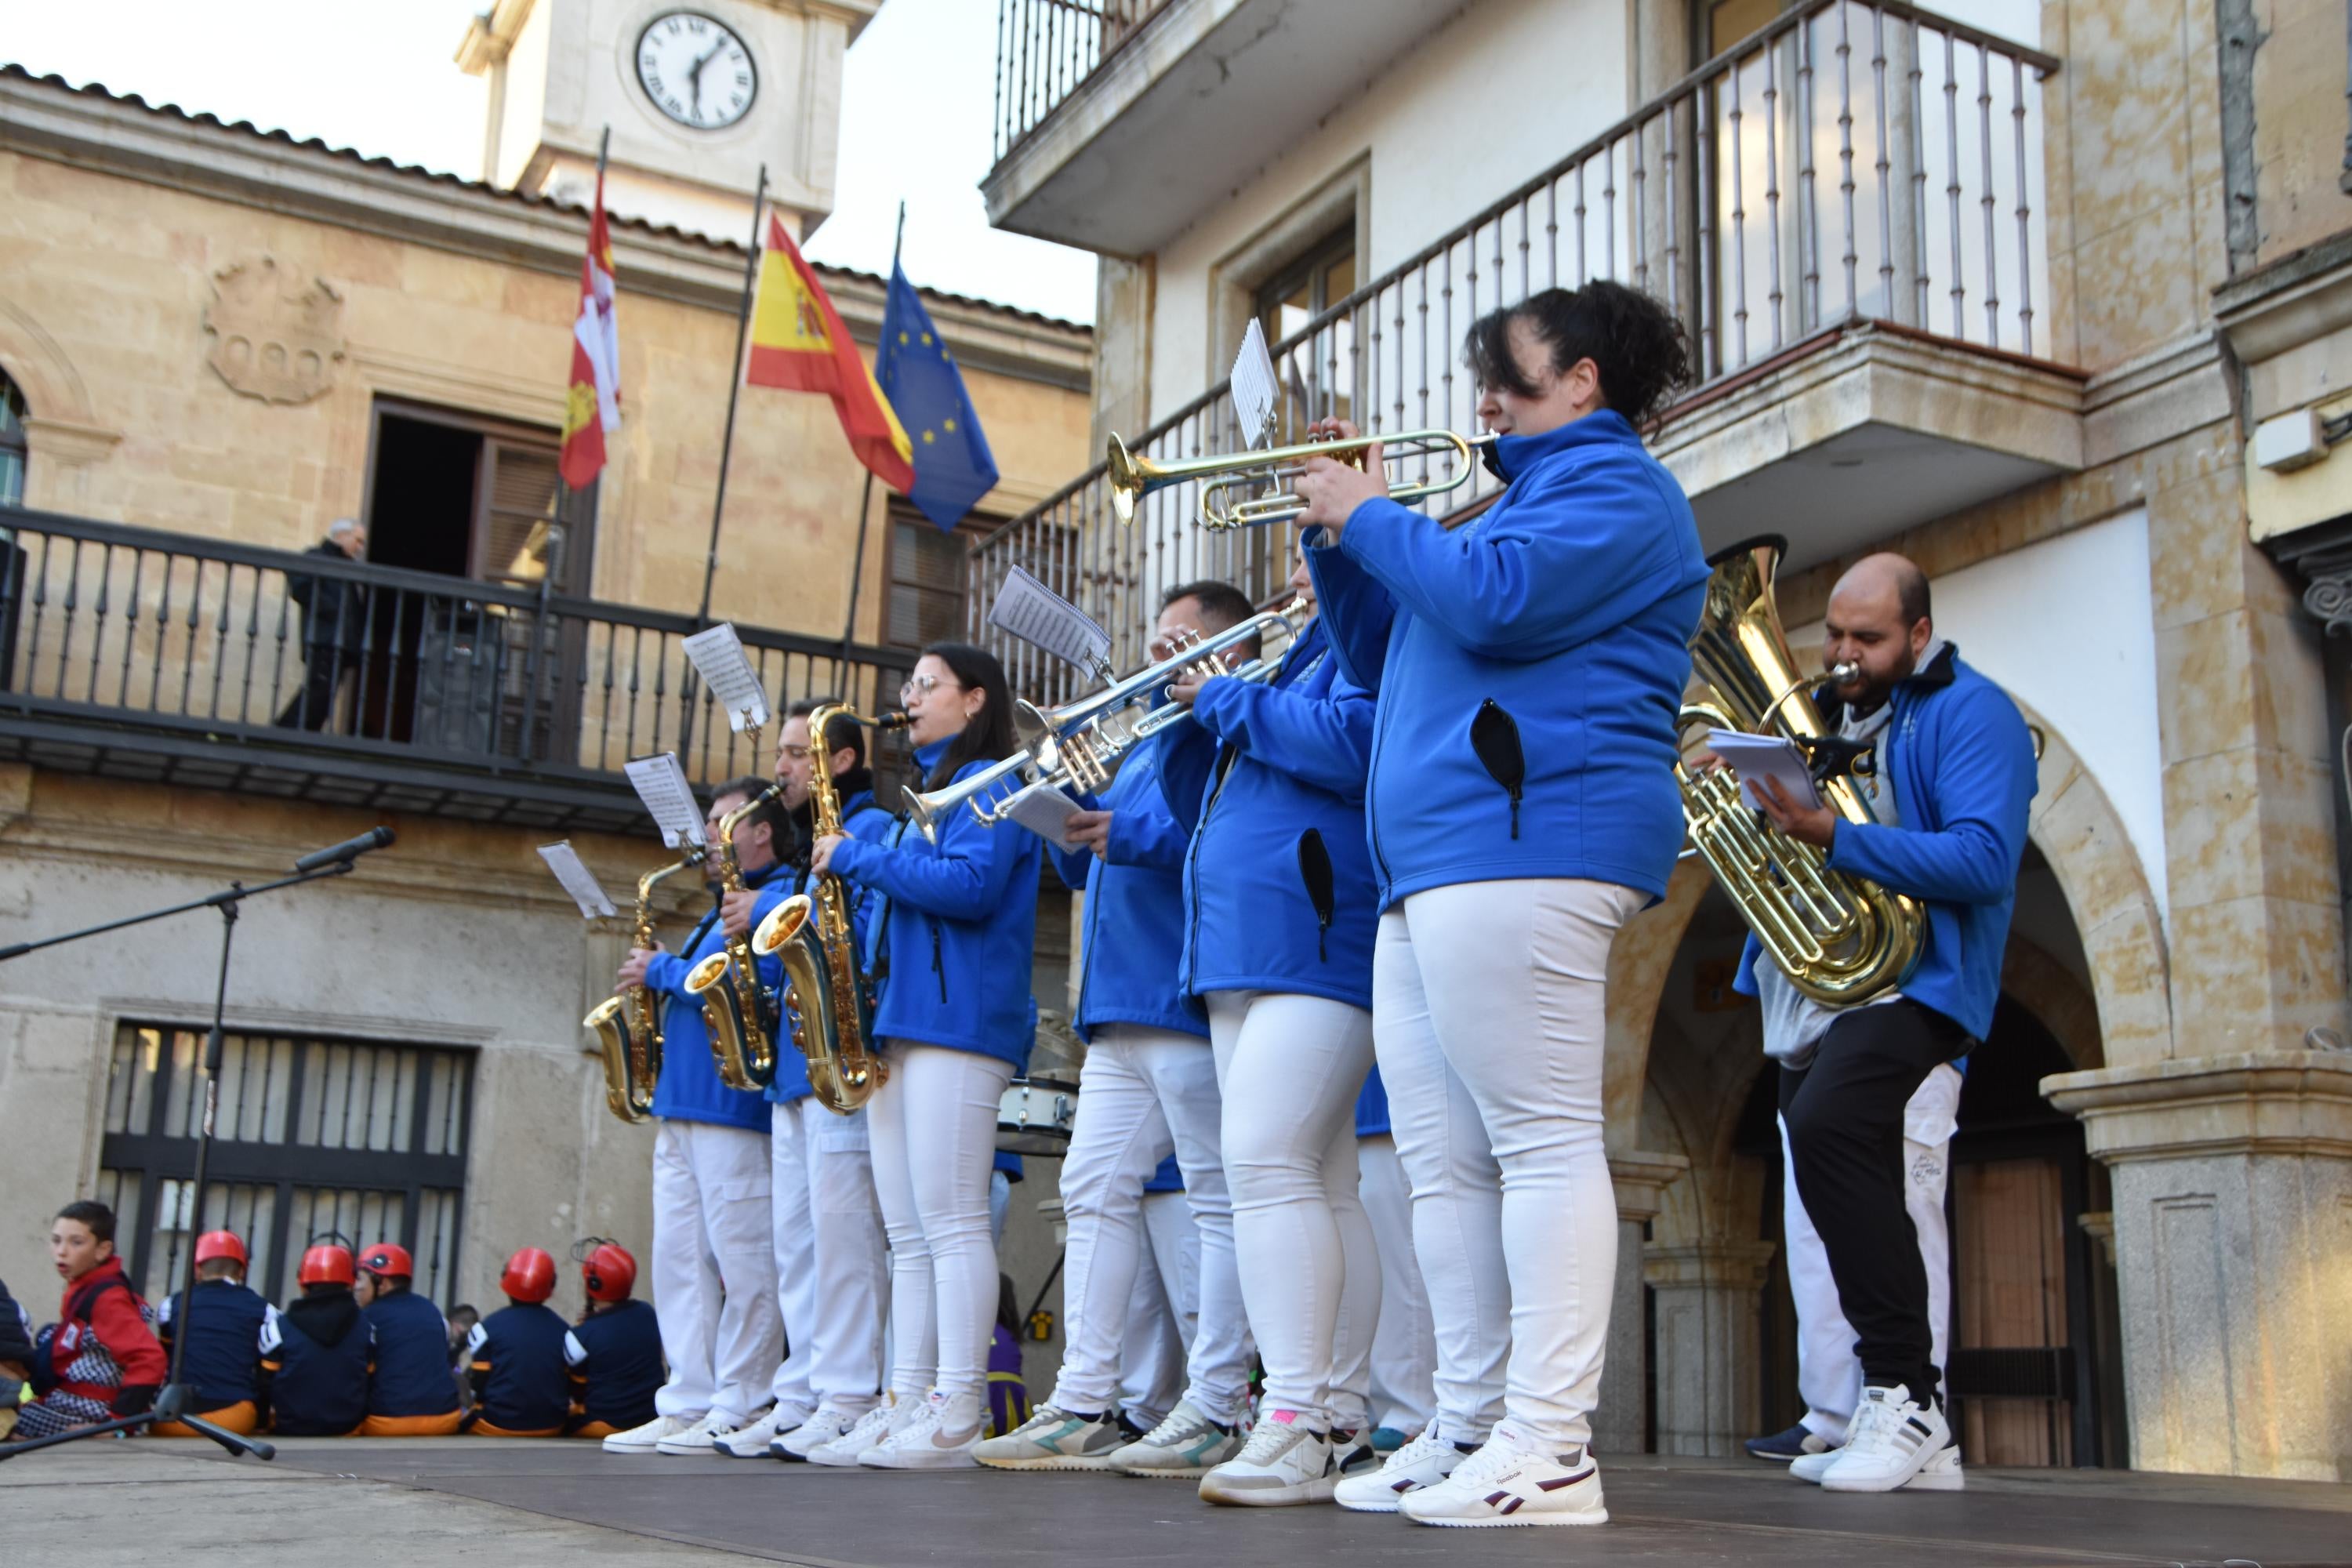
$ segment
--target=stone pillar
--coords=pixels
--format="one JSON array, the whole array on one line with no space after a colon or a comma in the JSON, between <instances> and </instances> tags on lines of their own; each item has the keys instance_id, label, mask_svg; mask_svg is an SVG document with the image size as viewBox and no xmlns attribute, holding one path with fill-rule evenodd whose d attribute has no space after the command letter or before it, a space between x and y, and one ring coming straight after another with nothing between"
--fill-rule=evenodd
<instances>
[{"instance_id":1,"label":"stone pillar","mask_svg":"<svg viewBox=\"0 0 2352 1568\"><path fill-rule=\"evenodd\" d=\"M1759 1305L1775 1244L1748 1240L1649 1247L1644 1268L1647 1282L1656 1293L1657 1357L1656 1451L1666 1455L1735 1456L1759 1419L1760 1373Z\"/></svg>"},{"instance_id":2,"label":"stone pillar","mask_svg":"<svg viewBox=\"0 0 2352 1568\"><path fill-rule=\"evenodd\" d=\"M2352 1479L2352 1054L2307 1050L2264 1050L2056 1075L2042 1086L2053 1104L2082 1118L2089 1152L2110 1166L2130 1447L2135 1468L2334 1481Z\"/></svg>"},{"instance_id":3,"label":"stone pillar","mask_svg":"<svg viewBox=\"0 0 2352 1568\"><path fill-rule=\"evenodd\" d=\"M1649 1342L1643 1303L1644 1226L1661 1211L1664 1191L1689 1169L1686 1157L1638 1151L1610 1156L1619 1219L1619 1253L1599 1403L1592 1418L1593 1447L1603 1454L1633 1454L1646 1451Z\"/></svg>"}]
</instances>

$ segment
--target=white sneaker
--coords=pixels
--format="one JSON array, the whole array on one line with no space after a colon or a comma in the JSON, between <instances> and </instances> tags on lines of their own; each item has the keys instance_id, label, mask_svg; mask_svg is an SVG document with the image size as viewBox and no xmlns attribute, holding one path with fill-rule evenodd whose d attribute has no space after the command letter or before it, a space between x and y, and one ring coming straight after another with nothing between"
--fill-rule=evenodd
<instances>
[{"instance_id":1,"label":"white sneaker","mask_svg":"<svg viewBox=\"0 0 2352 1568\"><path fill-rule=\"evenodd\" d=\"M802 1462L808 1460L815 1448L841 1438L856 1426L860 1417L830 1406L821 1406L817 1412L799 1426L782 1432L772 1441L769 1450L771 1457L788 1461Z\"/></svg>"},{"instance_id":2,"label":"white sneaker","mask_svg":"<svg viewBox=\"0 0 2352 1568\"><path fill-rule=\"evenodd\" d=\"M1929 1491L1958 1491L1966 1489L1960 1450L1954 1445L1939 1449L1901 1489ZM1790 1473L1799 1479L1819 1485L1824 1473L1843 1451L1842 1447L1801 1457L1791 1463Z\"/></svg>"},{"instance_id":3,"label":"white sneaker","mask_svg":"<svg viewBox=\"0 0 2352 1568\"><path fill-rule=\"evenodd\" d=\"M1117 1414L1106 1412L1090 1418L1075 1415L1049 1403L1039 1407L1030 1419L1012 1431L975 1445L974 1458L987 1468L1011 1470L1030 1469L1102 1470L1110 1468L1109 1457L1130 1440Z\"/></svg>"},{"instance_id":4,"label":"white sneaker","mask_svg":"<svg viewBox=\"0 0 2352 1568\"><path fill-rule=\"evenodd\" d=\"M660 1442L685 1432L696 1423L678 1416L656 1415L653 1420L632 1428L606 1436L602 1441L603 1451L619 1454L642 1454L654 1452Z\"/></svg>"},{"instance_id":5,"label":"white sneaker","mask_svg":"<svg viewBox=\"0 0 2352 1568\"><path fill-rule=\"evenodd\" d=\"M911 1411L912 1405L899 1405L888 1395L860 1416L836 1438L822 1443L807 1451L806 1460L814 1465L856 1468L861 1454L883 1441L891 1432L894 1420Z\"/></svg>"},{"instance_id":6,"label":"white sneaker","mask_svg":"<svg viewBox=\"0 0 2352 1568\"><path fill-rule=\"evenodd\" d=\"M1434 1421L1423 1433L1390 1454L1377 1469L1343 1477L1335 1487L1332 1500L1341 1507L1357 1511L1393 1513L1400 1510L1403 1495L1444 1481L1467 1456L1465 1451L1443 1436Z\"/></svg>"},{"instance_id":7,"label":"white sneaker","mask_svg":"<svg viewBox=\"0 0 2352 1568\"><path fill-rule=\"evenodd\" d=\"M1912 1399L1906 1385L1865 1386L1854 1417L1849 1426L1848 1442L1821 1476L1824 1491L1888 1492L1905 1486L1940 1450L1949 1446L1950 1433L1945 1415L1932 1402L1924 1406Z\"/></svg>"},{"instance_id":8,"label":"white sneaker","mask_svg":"<svg viewBox=\"0 0 2352 1568\"><path fill-rule=\"evenodd\" d=\"M1402 1495L1400 1511L1418 1523L1444 1526L1595 1525L1608 1521L1598 1468L1587 1447L1560 1457L1545 1451L1529 1434L1508 1421L1497 1425L1487 1443L1457 1465L1444 1481Z\"/></svg>"},{"instance_id":9,"label":"white sneaker","mask_svg":"<svg viewBox=\"0 0 2352 1568\"><path fill-rule=\"evenodd\" d=\"M656 1446L657 1453L672 1456L708 1456L718 1452L717 1441L739 1429L735 1425L714 1411L684 1430L659 1441Z\"/></svg>"},{"instance_id":10,"label":"white sneaker","mask_svg":"<svg viewBox=\"0 0 2352 1568\"><path fill-rule=\"evenodd\" d=\"M1240 1452L1245 1440L1234 1427L1216 1422L1187 1398L1147 1434L1107 1456L1109 1468L1134 1477L1198 1479Z\"/></svg>"},{"instance_id":11,"label":"white sneaker","mask_svg":"<svg viewBox=\"0 0 2352 1568\"><path fill-rule=\"evenodd\" d=\"M806 1419L800 1411L772 1408L753 1422L723 1436L715 1436L713 1446L716 1451L728 1457L741 1458L771 1458L771 1446L782 1434L793 1430Z\"/></svg>"},{"instance_id":12,"label":"white sneaker","mask_svg":"<svg viewBox=\"0 0 2352 1568\"><path fill-rule=\"evenodd\" d=\"M1339 1478L1328 1435L1295 1424L1292 1411L1273 1411L1257 1422L1238 1456L1212 1468L1200 1482L1199 1494L1203 1501L1232 1506L1287 1506L1323 1501L1331 1497Z\"/></svg>"},{"instance_id":13,"label":"white sneaker","mask_svg":"<svg viewBox=\"0 0 2352 1568\"><path fill-rule=\"evenodd\" d=\"M892 1469L939 1469L977 1468L979 1463L973 1453L984 1432L976 1398L968 1395L953 1401L934 1388L909 1418L879 1443L858 1455L858 1462L862 1467Z\"/></svg>"}]
</instances>

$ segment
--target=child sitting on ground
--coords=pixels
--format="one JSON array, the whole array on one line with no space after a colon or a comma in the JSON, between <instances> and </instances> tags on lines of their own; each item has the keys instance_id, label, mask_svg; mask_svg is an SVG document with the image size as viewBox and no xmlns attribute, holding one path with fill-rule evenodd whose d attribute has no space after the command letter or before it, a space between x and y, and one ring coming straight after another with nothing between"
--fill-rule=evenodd
<instances>
[{"instance_id":1,"label":"child sitting on ground","mask_svg":"<svg viewBox=\"0 0 2352 1568\"><path fill-rule=\"evenodd\" d=\"M318 1244L306 1248L297 1272L302 1295L281 1311L270 1309L260 1333L262 1404L265 1413L274 1413L274 1431L280 1436L342 1436L352 1434L365 1418L373 1359L371 1332L352 1291L355 1271L352 1252L339 1244Z\"/></svg>"},{"instance_id":2,"label":"child sitting on ground","mask_svg":"<svg viewBox=\"0 0 2352 1568\"><path fill-rule=\"evenodd\" d=\"M476 1404L466 1416L464 1429L491 1436L562 1436L571 1410L566 1349L569 1329L561 1317L544 1305L554 1286L553 1257L539 1247L525 1247L509 1258L499 1283L510 1304L483 1320L469 1337L468 1352Z\"/></svg>"},{"instance_id":3,"label":"child sitting on ground","mask_svg":"<svg viewBox=\"0 0 2352 1568\"><path fill-rule=\"evenodd\" d=\"M58 1321L39 1331L32 1370L39 1397L22 1406L15 1436L20 1438L42 1436L122 1416L140 1415L151 1408L166 1375L166 1359L150 1326L151 1310L127 1280L114 1251L115 1216L107 1205L80 1200L59 1211L50 1234L50 1250L65 1286Z\"/></svg>"},{"instance_id":4,"label":"child sitting on ground","mask_svg":"<svg viewBox=\"0 0 2352 1568\"><path fill-rule=\"evenodd\" d=\"M365 1248L357 1258L362 1308L373 1336L375 1365L370 1383L366 1417L359 1435L368 1436L446 1436L460 1430L461 1403L447 1363L448 1329L436 1305L412 1290L414 1265L410 1252L397 1244L381 1242Z\"/></svg>"},{"instance_id":5,"label":"child sitting on ground","mask_svg":"<svg viewBox=\"0 0 2352 1568\"><path fill-rule=\"evenodd\" d=\"M637 1268L633 1256L616 1243L597 1237L583 1243L582 1275L586 1299L584 1315L564 1338L573 1412L565 1430L568 1436L600 1438L651 1422L656 1415L655 1395L667 1375L656 1318L651 1305L631 1298Z\"/></svg>"},{"instance_id":6,"label":"child sitting on ground","mask_svg":"<svg viewBox=\"0 0 2352 1568\"><path fill-rule=\"evenodd\" d=\"M35 1397L30 1373L35 1352L29 1317L10 1294L4 1280L0 1282L0 1442L6 1442L14 1432L21 1406Z\"/></svg>"},{"instance_id":7,"label":"child sitting on ground","mask_svg":"<svg viewBox=\"0 0 2352 1568\"><path fill-rule=\"evenodd\" d=\"M268 1303L243 1283L249 1254L240 1237L229 1230L214 1230L199 1237L194 1248L197 1282L192 1298L184 1304L183 1292L173 1292L159 1312L158 1337L169 1362L176 1340L184 1333L187 1344L180 1353L180 1373L196 1416L240 1435L254 1432L258 1423L260 1332L269 1312ZM192 1436L195 1430L175 1421L154 1426L156 1436Z\"/></svg>"}]
</instances>

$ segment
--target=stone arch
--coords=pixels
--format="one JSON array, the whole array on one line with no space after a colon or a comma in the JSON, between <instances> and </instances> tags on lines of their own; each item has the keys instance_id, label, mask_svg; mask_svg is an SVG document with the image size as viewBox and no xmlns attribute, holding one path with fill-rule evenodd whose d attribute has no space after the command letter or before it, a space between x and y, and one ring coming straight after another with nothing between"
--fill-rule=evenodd
<instances>
[{"instance_id":1,"label":"stone arch","mask_svg":"<svg viewBox=\"0 0 2352 1568\"><path fill-rule=\"evenodd\" d=\"M1636 1140L1657 1012L1666 981L1698 902L1713 883L1712 871L1702 860L1692 858L1677 863L1662 902L1641 912L1619 931L1612 946L1608 965L1603 1097L1604 1119L1612 1153L1632 1149Z\"/></svg>"},{"instance_id":2,"label":"stone arch","mask_svg":"<svg viewBox=\"0 0 2352 1568\"><path fill-rule=\"evenodd\" d=\"M90 465L102 460L121 438L121 433L100 424L86 382L62 347L17 303L0 297L0 367L21 391L28 411L25 425L28 458L25 504L65 510L84 507L88 499L88 475Z\"/></svg>"},{"instance_id":3,"label":"stone arch","mask_svg":"<svg viewBox=\"0 0 2352 1568\"><path fill-rule=\"evenodd\" d=\"M2000 984L2001 992L2032 1016L2066 1053L2074 1070L2086 1070L2105 1066L2105 1055L2096 1000L2073 971L2035 943L2012 934L2005 953Z\"/></svg>"}]
</instances>

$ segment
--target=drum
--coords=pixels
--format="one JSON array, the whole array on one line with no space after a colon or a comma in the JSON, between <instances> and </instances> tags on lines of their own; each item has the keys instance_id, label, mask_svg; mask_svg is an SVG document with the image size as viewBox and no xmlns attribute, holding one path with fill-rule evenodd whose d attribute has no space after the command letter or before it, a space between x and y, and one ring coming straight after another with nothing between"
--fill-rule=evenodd
<instances>
[{"instance_id":1,"label":"drum","mask_svg":"<svg viewBox=\"0 0 2352 1568\"><path fill-rule=\"evenodd\" d=\"M1076 1082L1034 1074L1012 1080L1001 1097L996 1142L998 1152L1058 1157L1066 1154L1070 1143L1079 1089Z\"/></svg>"}]
</instances>

